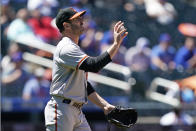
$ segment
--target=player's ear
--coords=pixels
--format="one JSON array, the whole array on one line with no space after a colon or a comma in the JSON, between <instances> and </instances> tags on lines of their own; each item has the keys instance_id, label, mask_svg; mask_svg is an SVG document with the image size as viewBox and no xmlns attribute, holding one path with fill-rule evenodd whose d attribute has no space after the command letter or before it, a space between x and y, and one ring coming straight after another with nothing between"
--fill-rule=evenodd
<instances>
[{"instance_id":1,"label":"player's ear","mask_svg":"<svg viewBox=\"0 0 196 131\"><path fill-rule=\"evenodd\" d=\"M71 28L71 27L70 23L64 22L63 21L63 25L65 29L67 29Z\"/></svg>"}]
</instances>

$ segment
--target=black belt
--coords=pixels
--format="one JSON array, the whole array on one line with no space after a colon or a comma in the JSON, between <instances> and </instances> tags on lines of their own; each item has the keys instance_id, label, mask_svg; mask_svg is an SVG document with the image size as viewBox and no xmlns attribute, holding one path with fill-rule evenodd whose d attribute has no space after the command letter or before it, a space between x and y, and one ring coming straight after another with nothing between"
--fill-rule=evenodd
<instances>
[{"instance_id":1,"label":"black belt","mask_svg":"<svg viewBox=\"0 0 196 131\"><path fill-rule=\"evenodd\" d=\"M71 100L69 99L63 99L63 101L61 102L68 104L72 103L71 102Z\"/></svg>"},{"instance_id":2,"label":"black belt","mask_svg":"<svg viewBox=\"0 0 196 131\"><path fill-rule=\"evenodd\" d=\"M70 99L63 99L63 101L62 102L66 104L70 104L75 107L79 109L81 109L84 104L82 103L73 102L72 104Z\"/></svg>"}]
</instances>

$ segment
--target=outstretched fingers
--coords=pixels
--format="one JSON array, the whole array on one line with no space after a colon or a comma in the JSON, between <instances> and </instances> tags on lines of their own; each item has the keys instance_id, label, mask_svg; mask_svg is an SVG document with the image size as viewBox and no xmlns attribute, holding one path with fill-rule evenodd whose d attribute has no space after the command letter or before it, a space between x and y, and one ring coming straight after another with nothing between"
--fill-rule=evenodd
<instances>
[{"instance_id":1,"label":"outstretched fingers","mask_svg":"<svg viewBox=\"0 0 196 131\"><path fill-rule=\"evenodd\" d=\"M114 27L114 41L120 45L125 37L128 35L128 32L126 32L127 30L124 26L124 22L120 21L116 23Z\"/></svg>"},{"instance_id":2,"label":"outstretched fingers","mask_svg":"<svg viewBox=\"0 0 196 131\"><path fill-rule=\"evenodd\" d=\"M122 21L118 21L115 25L114 27L114 31L117 32L119 25L123 23Z\"/></svg>"},{"instance_id":3,"label":"outstretched fingers","mask_svg":"<svg viewBox=\"0 0 196 131\"><path fill-rule=\"evenodd\" d=\"M118 25L120 26L118 26L116 31L118 32L116 33L122 32L120 31L124 29L124 22L123 22Z\"/></svg>"},{"instance_id":4,"label":"outstretched fingers","mask_svg":"<svg viewBox=\"0 0 196 131\"><path fill-rule=\"evenodd\" d=\"M119 34L123 37L122 38L126 37L128 34L128 32L125 32L128 30L125 28L122 30L121 30Z\"/></svg>"}]
</instances>

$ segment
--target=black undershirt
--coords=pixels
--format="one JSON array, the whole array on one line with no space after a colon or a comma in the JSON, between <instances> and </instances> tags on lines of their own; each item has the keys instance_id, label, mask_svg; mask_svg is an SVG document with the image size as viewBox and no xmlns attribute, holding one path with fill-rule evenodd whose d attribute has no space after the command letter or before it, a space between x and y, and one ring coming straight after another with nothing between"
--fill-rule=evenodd
<instances>
[{"instance_id":1,"label":"black undershirt","mask_svg":"<svg viewBox=\"0 0 196 131\"><path fill-rule=\"evenodd\" d=\"M87 81L87 94L88 96L94 92L95 92L95 91L91 84Z\"/></svg>"},{"instance_id":2,"label":"black undershirt","mask_svg":"<svg viewBox=\"0 0 196 131\"><path fill-rule=\"evenodd\" d=\"M80 65L79 69L84 70L86 72L97 72L99 71L106 65L110 62L112 61L109 54L106 52L101 55L96 57L89 57Z\"/></svg>"},{"instance_id":3,"label":"black undershirt","mask_svg":"<svg viewBox=\"0 0 196 131\"><path fill-rule=\"evenodd\" d=\"M99 71L106 65L110 62L112 61L109 54L106 52L101 55L96 57L89 57L80 65L79 69L84 70L86 72L97 72ZM95 91L91 84L87 81L87 92L88 96L94 92L95 92Z\"/></svg>"}]
</instances>

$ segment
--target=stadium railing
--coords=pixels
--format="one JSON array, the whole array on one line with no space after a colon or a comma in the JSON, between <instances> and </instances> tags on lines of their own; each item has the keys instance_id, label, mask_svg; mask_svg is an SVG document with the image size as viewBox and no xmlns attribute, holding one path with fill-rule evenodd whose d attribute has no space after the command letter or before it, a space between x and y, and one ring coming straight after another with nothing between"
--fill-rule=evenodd
<instances>
[{"instance_id":1,"label":"stadium railing","mask_svg":"<svg viewBox=\"0 0 196 131\"><path fill-rule=\"evenodd\" d=\"M123 90L123 91L128 92L131 90L131 84L132 86L131 79L131 71L128 67L113 63L111 63L104 67L105 68L103 69L122 74L125 78L128 78L128 80L120 80L106 76L105 76L101 74L93 73L89 72L88 75L89 75L88 79L97 83L100 83L106 85ZM30 39L27 37L23 39L17 39L16 42L20 44L35 48L51 53L54 53L55 49L55 46L47 43L42 42L38 40L32 39ZM23 59L29 62L30 62L44 66L50 68L52 68L52 60L47 59L28 52L24 52Z\"/></svg>"}]
</instances>

